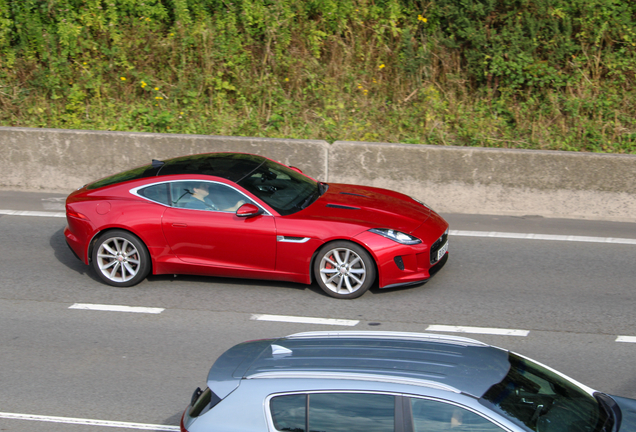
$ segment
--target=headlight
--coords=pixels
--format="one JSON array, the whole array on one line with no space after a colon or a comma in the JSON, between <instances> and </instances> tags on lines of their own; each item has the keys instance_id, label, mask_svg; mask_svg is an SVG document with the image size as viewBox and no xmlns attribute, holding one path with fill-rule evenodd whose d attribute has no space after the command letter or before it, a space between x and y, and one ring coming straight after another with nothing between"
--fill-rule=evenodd
<instances>
[{"instance_id":1,"label":"headlight","mask_svg":"<svg viewBox=\"0 0 636 432\"><path fill-rule=\"evenodd\" d=\"M380 235L390 239L398 243L403 244L412 245L421 243L421 240L415 237L405 233L391 229L378 228L374 228L369 230L369 231Z\"/></svg>"}]
</instances>

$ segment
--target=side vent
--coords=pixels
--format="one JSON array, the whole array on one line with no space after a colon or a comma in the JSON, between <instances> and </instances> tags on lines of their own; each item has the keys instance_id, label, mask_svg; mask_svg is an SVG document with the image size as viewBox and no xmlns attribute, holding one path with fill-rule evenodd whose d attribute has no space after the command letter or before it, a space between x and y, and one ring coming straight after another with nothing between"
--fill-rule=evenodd
<instances>
[{"instance_id":1,"label":"side vent","mask_svg":"<svg viewBox=\"0 0 636 432\"><path fill-rule=\"evenodd\" d=\"M358 207L348 206L344 205L332 204L327 204L326 207L330 208L334 208L352 210L360 210L360 208Z\"/></svg>"},{"instance_id":2,"label":"side vent","mask_svg":"<svg viewBox=\"0 0 636 432\"><path fill-rule=\"evenodd\" d=\"M340 192L340 194L346 195L357 196L361 197L368 198L368 196L360 194L348 192Z\"/></svg>"}]
</instances>

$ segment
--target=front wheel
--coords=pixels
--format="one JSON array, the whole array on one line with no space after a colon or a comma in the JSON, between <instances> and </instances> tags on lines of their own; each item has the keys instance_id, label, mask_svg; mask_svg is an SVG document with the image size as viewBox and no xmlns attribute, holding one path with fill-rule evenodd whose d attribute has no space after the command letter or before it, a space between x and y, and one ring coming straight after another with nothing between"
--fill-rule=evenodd
<instances>
[{"instance_id":1,"label":"front wheel","mask_svg":"<svg viewBox=\"0 0 636 432\"><path fill-rule=\"evenodd\" d=\"M374 282L376 274L375 265L369 253L362 247L354 243L346 241L337 241L323 246L318 252L313 268L316 281L321 288L329 295L336 298L347 299L357 298L366 292Z\"/></svg>"},{"instance_id":2,"label":"front wheel","mask_svg":"<svg viewBox=\"0 0 636 432\"><path fill-rule=\"evenodd\" d=\"M150 258L147 249L141 240L129 232L118 230L104 232L96 241L92 254L92 265L98 276L108 284L117 287L129 287L137 284L145 278L150 270Z\"/></svg>"}]
</instances>

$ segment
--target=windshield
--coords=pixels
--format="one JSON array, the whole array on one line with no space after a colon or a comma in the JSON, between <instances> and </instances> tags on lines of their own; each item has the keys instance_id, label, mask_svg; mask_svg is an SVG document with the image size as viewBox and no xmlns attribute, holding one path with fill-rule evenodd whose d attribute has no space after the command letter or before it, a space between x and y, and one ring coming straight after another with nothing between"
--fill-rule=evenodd
<instances>
[{"instance_id":1,"label":"windshield","mask_svg":"<svg viewBox=\"0 0 636 432\"><path fill-rule=\"evenodd\" d=\"M311 204L322 194L321 184L290 168L272 161L266 160L252 172L237 182L241 186L262 200L282 215L288 215L299 211Z\"/></svg>"},{"instance_id":2,"label":"windshield","mask_svg":"<svg viewBox=\"0 0 636 432\"><path fill-rule=\"evenodd\" d=\"M510 352L509 359L511 366L505 378L500 382L492 386L480 399L481 403L493 409L528 430L539 432L567 432L571 431L584 432L600 432L605 430L609 432L611 428L606 428L612 421L607 411L601 407L595 397L564 378L548 369L514 354Z\"/></svg>"}]
</instances>

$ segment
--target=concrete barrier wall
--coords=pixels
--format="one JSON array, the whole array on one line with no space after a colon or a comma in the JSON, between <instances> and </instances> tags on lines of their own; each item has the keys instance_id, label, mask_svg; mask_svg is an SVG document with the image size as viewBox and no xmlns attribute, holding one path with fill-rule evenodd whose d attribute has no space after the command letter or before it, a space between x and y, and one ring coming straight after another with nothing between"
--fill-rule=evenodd
<instances>
[{"instance_id":1,"label":"concrete barrier wall","mask_svg":"<svg viewBox=\"0 0 636 432\"><path fill-rule=\"evenodd\" d=\"M398 190L422 200L440 212L509 215L538 215L546 217L573 218L636 222L636 155L613 155L569 152L520 150L349 142L335 142L329 150L329 181L346 183L350 182Z\"/></svg>"},{"instance_id":2,"label":"concrete barrier wall","mask_svg":"<svg viewBox=\"0 0 636 432\"><path fill-rule=\"evenodd\" d=\"M6 189L32 190L67 193L93 180L149 163L154 159L163 159L191 154L222 151L230 151L260 154L288 165L296 165L313 178L327 178L327 160L329 144L323 141L252 138L192 135L137 133L73 130L0 127L0 163L3 168L0 172L0 186Z\"/></svg>"},{"instance_id":3,"label":"concrete barrier wall","mask_svg":"<svg viewBox=\"0 0 636 432\"><path fill-rule=\"evenodd\" d=\"M636 155L606 155L568 152L536 151L352 142L337 142L331 145L323 141L164 134L110 132L0 127L0 164L0 187L8 189L67 193L92 180L150 162L151 158L160 159L189 154L219 151L235 151L261 154L289 165L294 165L316 179L331 182L363 184L397 190L422 200L440 212L512 215L528 215L636 222Z\"/></svg>"}]
</instances>

